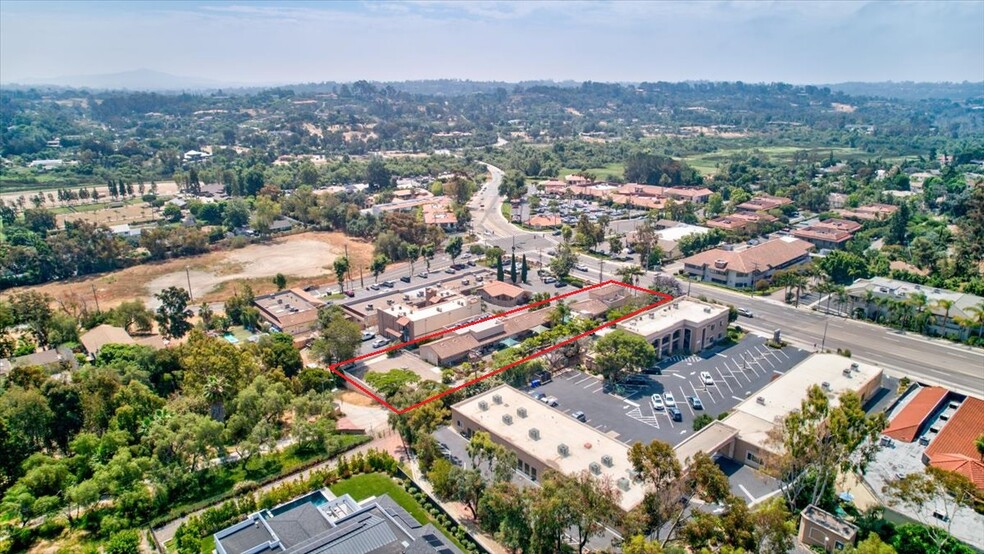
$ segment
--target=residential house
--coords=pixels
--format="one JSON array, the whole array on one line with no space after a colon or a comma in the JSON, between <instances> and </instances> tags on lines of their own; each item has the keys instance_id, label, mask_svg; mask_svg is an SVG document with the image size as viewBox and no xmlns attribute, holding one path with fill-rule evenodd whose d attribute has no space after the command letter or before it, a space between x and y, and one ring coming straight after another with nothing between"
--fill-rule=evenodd
<instances>
[{"instance_id":1,"label":"residential house","mask_svg":"<svg viewBox=\"0 0 984 554\"><path fill-rule=\"evenodd\" d=\"M924 295L926 300L924 309L928 310L933 316L927 328L931 333L948 336L953 336L965 340L972 334L979 334L983 331L977 310L984 308L984 297L932 287L881 277L875 277L871 279L860 279L845 289L854 311L861 310L870 318L887 317L891 311L893 303L909 301L914 295Z\"/></svg>"},{"instance_id":2,"label":"residential house","mask_svg":"<svg viewBox=\"0 0 984 554\"><path fill-rule=\"evenodd\" d=\"M531 296L530 292L518 286L501 281L495 280L491 280L486 282L476 291L478 296L484 301L489 304L500 307L513 307L527 303Z\"/></svg>"},{"instance_id":3,"label":"residential house","mask_svg":"<svg viewBox=\"0 0 984 554\"><path fill-rule=\"evenodd\" d=\"M792 232L793 236L811 243L819 249L842 249L849 240L853 238L855 232L861 229L861 224L856 222L842 219L830 219L796 229Z\"/></svg>"},{"instance_id":4,"label":"residential house","mask_svg":"<svg viewBox=\"0 0 984 554\"><path fill-rule=\"evenodd\" d=\"M792 204L792 200L786 198L767 195L758 196L738 205L737 208L740 211L752 212L763 211L767 211L787 205Z\"/></svg>"}]
</instances>

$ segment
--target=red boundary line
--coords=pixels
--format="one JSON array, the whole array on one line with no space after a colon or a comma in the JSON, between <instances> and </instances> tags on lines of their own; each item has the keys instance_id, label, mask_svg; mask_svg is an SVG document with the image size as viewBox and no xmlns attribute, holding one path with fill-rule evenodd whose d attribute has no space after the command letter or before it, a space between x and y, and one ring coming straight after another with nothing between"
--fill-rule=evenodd
<instances>
[{"instance_id":1,"label":"red boundary line","mask_svg":"<svg viewBox=\"0 0 984 554\"><path fill-rule=\"evenodd\" d=\"M553 297L549 299L526 305L501 313L492 315L467 324L429 334L411 341L398 344L328 366L330 370L395 413L402 414L488 378L523 363L592 334L599 330L613 325L671 301L673 296L613 280L603 282ZM529 309L609 284L613 284L660 297L659 301L636 310L619 318L605 323L585 332L533 353L521 359L442 392L401 410L397 409L373 392L346 375L339 367L423 341L432 339L466 327Z\"/></svg>"}]
</instances>

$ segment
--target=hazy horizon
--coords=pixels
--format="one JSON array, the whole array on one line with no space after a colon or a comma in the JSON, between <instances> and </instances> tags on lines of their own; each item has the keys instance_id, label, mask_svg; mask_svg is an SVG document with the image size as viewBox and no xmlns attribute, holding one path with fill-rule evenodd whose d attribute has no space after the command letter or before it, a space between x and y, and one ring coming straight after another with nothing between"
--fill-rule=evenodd
<instances>
[{"instance_id":1,"label":"hazy horizon","mask_svg":"<svg viewBox=\"0 0 984 554\"><path fill-rule=\"evenodd\" d=\"M111 74L146 69L183 77L242 86L352 80L395 81L441 79L514 82L528 80L635 82L703 80L807 84L892 81L939 82L984 82L984 2L697 2L534 3L425 1L411 3L317 2L143 2L139 3L23 2L6 0L0 4L0 82L32 83L70 76Z\"/></svg>"}]
</instances>

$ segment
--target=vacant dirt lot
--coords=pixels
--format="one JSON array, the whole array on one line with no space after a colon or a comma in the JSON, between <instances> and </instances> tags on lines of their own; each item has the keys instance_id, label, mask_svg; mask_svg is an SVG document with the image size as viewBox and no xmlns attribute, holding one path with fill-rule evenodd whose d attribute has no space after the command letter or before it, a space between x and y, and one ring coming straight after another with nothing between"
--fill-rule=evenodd
<instances>
[{"instance_id":1,"label":"vacant dirt lot","mask_svg":"<svg viewBox=\"0 0 984 554\"><path fill-rule=\"evenodd\" d=\"M142 203L116 208L108 208L91 211L83 211L72 213L60 214L55 217L59 227L63 226L65 222L87 221L92 223L112 226L127 223L138 223L154 221L160 218L159 211L146 203Z\"/></svg>"},{"instance_id":2,"label":"vacant dirt lot","mask_svg":"<svg viewBox=\"0 0 984 554\"><path fill-rule=\"evenodd\" d=\"M68 188L76 191L80 188L86 188L90 190L94 188L98 190L102 198L100 201L104 201L108 198L109 194L107 185L82 185L65 187L56 183L48 185L38 185L36 190L5 193L0 193L0 199L10 202L16 202L19 196L24 196L26 200L38 190L45 192L54 194L58 188ZM178 185L173 181L157 182L157 193L161 196L172 196L178 193ZM50 208L69 204L69 202L56 201L54 203L46 202L44 206ZM150 192L150 184L148 181L145 185L145 190ZM136 194L139 184L134 183L134 188ZM31 207L29 200L25 206Z\"/></svg>"},{"instance_id":3,"label":"vacant dirt lot","mask_svg":"<svg viewBox=\"0 0 984 554\"><path fill-rule=\"evenodd\" d=\"M336 257L344 254L346 243L353 268L369 264L372 253L372 244L354 241L340 233L307 232L240 249L215 252L198 256L136 266L115 272L64 282L53 283L31 288L51 295L57 300L65 301L76 298L92 306L94 289L101 309L106 309L127 300L142 299L150 306L156 306L154 294L170 286L188 287L189 276L195 302L224 300L233 293L232 281L249 281L258 295L275 289L270 277L282 272L288 279L289 286L331 282L335 280L332 264Z\"/></svg>"}]
</instances>

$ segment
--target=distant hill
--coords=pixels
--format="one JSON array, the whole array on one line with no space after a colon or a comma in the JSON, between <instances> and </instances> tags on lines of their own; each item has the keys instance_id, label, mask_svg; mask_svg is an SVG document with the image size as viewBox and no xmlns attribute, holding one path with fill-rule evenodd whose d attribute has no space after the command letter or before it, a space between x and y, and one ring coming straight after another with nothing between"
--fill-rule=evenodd
<instances>
[{"instance_id":1,"label":"distant hill","mask_svg":"<svg viewBox=\"0 0 984 554\"><path fill-rule=\"evenodd\" d=\"M984 98L984 82L941 83L921 82L894 82L890 81L873 83L863 82L852 82L824 85L832 90L855 96L882 97L909 100L940 99L963 100L974 98Z\"/></svg>"},{"instance_id":2,"label":"distant hill","mask_svg":"<svg viewBox=\"0 0 984 554\"><path fill-rule=\"evenodd\" d=\"M179 76L148 69L136 70L107 74L63 76L51 78L34 79L27 82L18 84L26 86L34 85L81 88L104 90L141 90L162 91L203 90L242 86L244 83L230 83L194 77Z\"/></svg>"}]
</instances>

